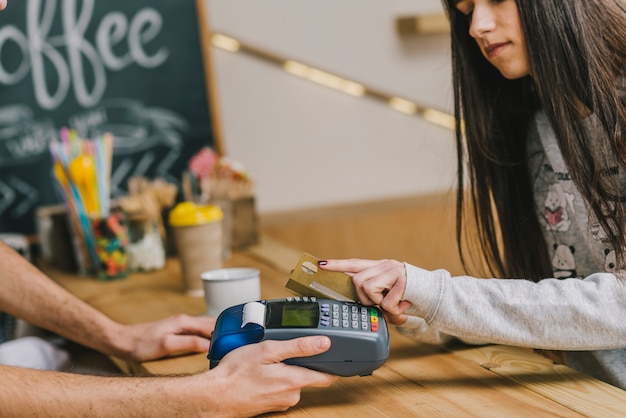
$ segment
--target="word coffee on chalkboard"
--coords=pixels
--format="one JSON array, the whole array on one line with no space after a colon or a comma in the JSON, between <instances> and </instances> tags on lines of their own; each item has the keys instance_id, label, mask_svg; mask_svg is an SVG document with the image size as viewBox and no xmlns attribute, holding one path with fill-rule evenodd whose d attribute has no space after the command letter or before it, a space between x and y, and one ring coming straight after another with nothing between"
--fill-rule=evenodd
<instances>
[{"instance_id":1,"label":"word coffee on chalkboard","mask_svg":"<svg viewBox=\"0 0 626 418\"><path fill-rule=\"evenodd\" d=\"M35 233L35 209L40 206L62 203L62 196L54 179L49 144L58 137L59 128L67 126L84 138L94 138L110 132L115 138L111 178L112 198L126 194L128 178L134 177L161 178L178 185L189 160L201 148L215 145L207 89L202 46L195 0L103 0L23 0L12 2L0 16L0 232Z\"/></svg>"}]
</instances>

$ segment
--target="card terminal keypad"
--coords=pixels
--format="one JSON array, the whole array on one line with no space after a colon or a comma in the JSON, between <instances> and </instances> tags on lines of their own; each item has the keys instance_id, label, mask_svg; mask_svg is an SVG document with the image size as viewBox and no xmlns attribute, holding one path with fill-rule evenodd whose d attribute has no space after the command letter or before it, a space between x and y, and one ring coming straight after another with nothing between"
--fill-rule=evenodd
<instances>
[{"instance_id":1,"label":"card terminal keypad","mask_svg":"<svg viewBox=\"0 0 626 418\"><path fill-rule=\"evenodd\" d=\"M320 325L325 326L330 326L336 328L341 328L376 332L378 329L378 311L372 307L368 307L335 303L320 303Z\"/></svg>"}]
</instances>

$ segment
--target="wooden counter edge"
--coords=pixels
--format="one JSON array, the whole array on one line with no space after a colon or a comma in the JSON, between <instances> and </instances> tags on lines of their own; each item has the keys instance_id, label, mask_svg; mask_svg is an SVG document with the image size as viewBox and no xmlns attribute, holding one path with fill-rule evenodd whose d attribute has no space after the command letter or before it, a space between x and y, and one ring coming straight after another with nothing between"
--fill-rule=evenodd
<instances>
[{"instance_id":1,"label":"wooden counter edge","mask_svg":"<svg viewBox=\"0 0 626 418\"><path fill-rule=\"evenodd\" d=\"M466 346L449 349L455 355L463 358L498 375L506 378L526 388L585 416L623 417L626 410L626 391L587 375L581 373L567 366L555 363L551 360L527 348L499 345L486 345L484 346Z\"/></svg>"}]
</instances>

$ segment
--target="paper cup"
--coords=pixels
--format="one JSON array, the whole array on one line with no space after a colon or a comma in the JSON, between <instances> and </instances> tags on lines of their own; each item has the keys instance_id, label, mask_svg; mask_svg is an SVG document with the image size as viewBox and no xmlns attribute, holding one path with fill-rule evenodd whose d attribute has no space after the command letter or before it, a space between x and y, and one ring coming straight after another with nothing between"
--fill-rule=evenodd
<instances>
[{"instance_id":1,"label":"paper cup","mask_svg":"<svg viewBox=\"0 0 626 418\"><path fill-rule=\"evenodd\" d=\"M169 213L169 223L171 227L176 245L176 249L180 260L184 287L188 296L202 297L204 293L203 281L201 279L201 273L222 268L223 234L223 228L222 224L223 214L218 205L196 205L192 202L181 202Z\"/></svg>"},{"instance_id":2,"label":"paper cup","mask_svg":"<svg viewBox=\"0 0 626 418\"><path fill-rule=\"evenodd\" d=\"M232 306L253 301L260 300L260 270L252 268L223 268L214 270L207 271L201 274L204 286L205 300L208 316L216 317L224 310Z\"/></svg>"},{"instance_id":3,"label":"paper cup","mask_svg":"<svg viewBox=\"0 0 626 418\"><path fill-rule=\"evenodd\" d=\"M222 267L222 246L221 242L222 236L221 222L214 222L193 226L173 227L172 229L180 262L184 287L187 295L195 297L202 297L204 293L203 288L203 283L201 276L203 272L217 269Z\"/></svg>"}]
</instances>

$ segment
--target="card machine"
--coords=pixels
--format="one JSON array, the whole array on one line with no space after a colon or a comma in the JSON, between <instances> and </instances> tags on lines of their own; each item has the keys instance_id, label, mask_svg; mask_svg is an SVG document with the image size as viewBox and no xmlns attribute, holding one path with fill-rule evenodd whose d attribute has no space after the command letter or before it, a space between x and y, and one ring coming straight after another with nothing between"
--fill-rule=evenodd
<instances>
[{"instance_id":1,"label":"card machine","mask_svg":"<svg viewBox=\"0 0 626 418\"><path fill-rule=\"evenodd\" d=\"M389 354L389 335L385 320L379 308L354 303L313 297L292 297L284 299L255 301L230 307L222 312L217 319L208 356L211 368L216 367L225 355L238 347L267 340L285 340L303 336L316 335L327 335L331 340L331 346L328 351L314 356L288 359L283 362L341 376L368 375L384 364Z\"/></svg>"}]
</instances>

